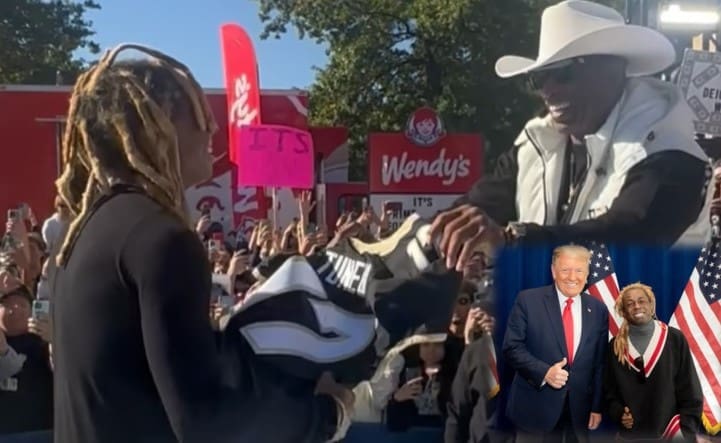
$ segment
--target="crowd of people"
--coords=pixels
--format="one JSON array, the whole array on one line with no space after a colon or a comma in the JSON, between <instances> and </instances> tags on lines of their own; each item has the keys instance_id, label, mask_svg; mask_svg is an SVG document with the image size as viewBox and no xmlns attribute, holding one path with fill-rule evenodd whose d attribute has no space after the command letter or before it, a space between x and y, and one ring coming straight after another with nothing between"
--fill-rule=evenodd
<instances>
[{"instance_id":1,"label":"crowd of people","mask_svg":"<svg viewBox=\"0 0 721 443\"><path fill-rule=\"evenodd\" d=\"M597 241L628 241L668 245L707 238L709 211L720 207L707 190L712 176L709 159L694 139L691 116L677 87L648 76L667 69L676 58L672 44L655 30L628 25L614 9L583 0L567 0L544 10L538 59L504 56L495 66L499 77L526 75L548 111L527 123L516 143L466 195L427 222L412 216L393 233L388 228L389 211L366 207L342 216L333 227L313 218L313 193L298 195L298 217L285 227L260 219L250 232L229 231L203 207L199 219L191 219L184 200L184 190L207 180L213 172L209 144L217 126L200 87L187 66L160 52L128 43L110 51L78 78L71 99L63 141L63 171L58 180L54 214L41 225L27 204L9 208L0 261L0 436L37 432L60 443L95 442L250 441L309 442L341 441L353 422L374 422L395 433L418 427L442 430L446 443L492 441L488 423L492 414L504 414L516 425L516 441L585 441L607 416L621 439L658 439L681 433L690 442L700 430L700 394L683 336L653 318L655 297L651 288L632 284L618 296L617 312L627 323L608 345L608 308L583 292L589 274L589 251L569 244L556 249L551 270L555 285L519 293L508 321L500 355L516 375L509 386L500 386L495 372L493 254L500 246ZM278 349L266 346L280 330L295 334L301 365L291 370L280 363ZM249 308L274 298L281 301L257 323L237 324L238 319L260 314ZM507 390L508 406L499 412L493 400L499 389ZM131 49L144 53L148 59L118 60L118 53ZM314 356L300 343L310 335L314 341ZM355 372L369 375L352 383L341 377ZM658 351L654 369L645 358L650 349ZM353 343L352 357L339 343Z\"/></svg>"},{"instance_id":2,"label":"crowd of people","mask_svg":"<svg viewBox=\"0 0 721 443\"><path fill-rule=\"evenodd\" d=\"M4 418L0 427L0 436L51 430L53 421L53 386L52 331L48 306L39 309L38 301L52 303L54 297L47 282L48 261L61 244L71 220L62 199L56 198L55 213L40 225L28 205L9 211L19 217L8 220L3 241L0 287L2 314L0 318L0 375L3 387L0 391L0 407ZM400 431L414 426L444 428L451 384L465 347L483 336L489 337L495 321L492 314L492 266L487 257L480 253L464 268L464 277L448 329L448 339L424 342L381 361L375 377L354 387L354 420L380 423L385 415L389 430ZM221 329L221 319L235 306L241 303L252 284L254 270L272 257L282 254L310 255L349 236L365 242L378 241L392 234L388 229L391 211L383 211L379 217L371 207L342 215L332 230L310 222L314 205L311 192L305 191L298 196L298 216L286 227L273 227L270 220L260 220L249 233L228 231L203 207L194 231L206 250L214 284L210 302L210 322L217 331ZM492 371L492 360L488 360L487 371Z\"/></svg>"},{"instance_id":3,"label":"crowd of people","mask_svg":"<svg viewBox=\"0 0 721 443\"><path fill-rule=\"evenodd\" d=\"M608 344L608 314L605 305L582 292L588 277L590 253L581 246L560 246L554 253L552 272L555 285L526 291L518 296L504 337L502 355L516 374L509 391L508 415L519 431L516 441L544 441L542 435L559 433L572 441L585 441L583 430L596 430L603 416L608 416L626 438L672 437L680 432L689 437L701 432L701 390L684 336L655 318L655 299L652 288L635 283L622 290L615 308L625 321L618 336ZM499 388L495 365L492 263L484 254L476 254L465 268L446 337L430 337L400 351L379 357L374 376L352 387L353 422L376 423L393 433L415 428L440 430L446 442L487 441L490 421L496 410L495 396ZM0 287L0 406L4 419L0 421L0 436L51 432L53 427L53 386L52 329L45 301L52 303L54 294L47 289L47 265L53 246L56 251L71 222L61 199L56 199L56 212L40 225L27 205L11 210L3 241ZM310 191L298 196L298 215L287 228L274 228L269 220L260 220L247 237L241 232L227 231L204 210L195 226L195 234L205 249L216 290L211 294L209 320L216 332L222 329L221 318L242 302L253 284L253 272L278 254L312 255L347 238L376 243L391 234L387 229L390 212L377 216L371 207L342 216L328 238L326 227L311 223L313 203ZM545 305L557 304L563 318L561 328L567 328L567 300L579 299L570 324L580 332L560 335L568 350L559 352L552 333L559 323L545 321ZM546 390L528 389L547 384L553 389ZM581 314L583 307L596 316Z\"/></svg>"}]
</instances>

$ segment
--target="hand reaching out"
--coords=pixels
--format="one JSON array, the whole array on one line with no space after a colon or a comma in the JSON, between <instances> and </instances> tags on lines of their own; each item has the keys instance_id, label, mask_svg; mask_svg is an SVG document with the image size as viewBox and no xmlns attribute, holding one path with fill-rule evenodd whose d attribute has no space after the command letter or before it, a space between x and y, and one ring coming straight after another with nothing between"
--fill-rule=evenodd
<instances>
[{"instance_id":1,"label":"hand reaching out","mask_svg":"<svg viewBox=\"0 0 721 443\"><path fill-rule=\"evenodd\" d=\"M336 230L342 227L348 223L350 216L350 214L346 212L343 212L339 217L336 222Z\"/></svg>"},{"instance_id":2,"label":"hand reaching out","mask_svg":"<svg viewBox=\"0 0 721 443\"><path fill-rule=\"evenodd\" d=\"M205 234L205 233L211 225L212 221L209 215L205 215L201 216L196 225L196 233L201 236Z\"/></svg>"},{"instance_id":3,"label":"hand reaching out","mask_svg":"<svg viewBox=\"0 0 721 443\"><path fill-rule=\"evenodd\" d=\"M38 226L38 222L36 217L31 207L29 205L25 207L28 209L26 214L28 222L29 222L31 227L35 227Z\"/></svg>"},{"instance_id":4,"label":"hand reaching out","mask_svg":"<svg viewBox=\"0 0 721 443\"><path fill-rule=\"evenodd\" d=\"M315 205L315 202L312 201L312 195L311 191L305 190L301 192L301 193L298 199L299 208L299 212L302 219L307 221L310 213Z\"/></svg>"},{"instance_id":5,"label":"hand reaching out","mask_svg":"<svg viewBox=\"0 0 721 443\"><path fill-rule=\"evenodd\" d=\"M382 207L382 212L380 217L379 224L381 230L385 230L389 229L390 225L390 220L392 216L394 211L388 209L389 202L384 200Z\"/></svg>"},{"instance_id":6,"label":"hand reaching out","mask_svg":"<svg viewBox=\"0 0 721 443\"><path fill-rule=\"evenodd\" d=\"M438 240L440 253L446 260L446 267L462 272L475 252L479 251L485 243L493 249L504 244L505 240L504 230L490 217L478 208L467 204L446 211L436 216L431 226L429 237L433 240Z\"/></svg>"},{"instance_id":7,"label":"hand reaching out","mask_svg":"<svg viewBox=\"0 0 721 443\"><path fill-rule=\"evenodd\" d=\"M358 217L356 221L364 227L368 227L375 222L376 222L377 218L372 206L369 205L364 209Z\"/></svg>"},{"instance_id":8,"label":"hand reaching out","mask_svg":"<svg viewBox=\"0 0 721 443\"><path fill-rule=\"evenodd\" d=\"M299 246L299 251L301 255L310 255L314 252L314 247L318 245L318 239L316 234L308 234L300 239Z\"/></svg>"}]
</instances>

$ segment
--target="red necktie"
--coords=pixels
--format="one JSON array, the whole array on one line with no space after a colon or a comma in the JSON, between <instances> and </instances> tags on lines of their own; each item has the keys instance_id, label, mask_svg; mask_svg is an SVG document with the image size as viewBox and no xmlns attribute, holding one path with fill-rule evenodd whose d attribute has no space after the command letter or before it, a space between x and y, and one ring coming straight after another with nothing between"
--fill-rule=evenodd
<instances>
[{"instance_id":1,"label":"red necktie","mask_svg":"<svg viewBox=\"0 0 721 443\"><path fill-rule=\"evenodd\" d=\"M568 362L569 366L572 363L574 355L574 326L571 308L573 302L573 298L566 298L566 305L562 317L568 356Z\"/></svg>"}]
</instances>

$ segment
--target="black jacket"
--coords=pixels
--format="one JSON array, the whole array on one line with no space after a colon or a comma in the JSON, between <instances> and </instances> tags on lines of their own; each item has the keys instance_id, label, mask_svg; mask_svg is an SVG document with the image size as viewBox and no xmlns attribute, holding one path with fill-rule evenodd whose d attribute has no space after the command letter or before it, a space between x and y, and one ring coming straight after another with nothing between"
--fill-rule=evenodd
<instances>
[{"instance_id":1,"label":"black jacket","mask_svg":"<svg viewBox=\"0 0 721 443\"><path fill-rule=\"evenodd\" d=\"M570 224L543 226L536 224L525 224L526 234L523 238L524 242L543 242L556 243L593 240L609 242L630 241L641 243L671 244L678 240L685 230L696 221L704 205L710 170L707 163L682 151L665 151L651 155L631 168L618 195L607 212L599 217ZM502 226L518 219L516 204L518 166L518 146L500 155L493 171L479 180L467 194L457 201L457 205L467 203L481 208L493 219Z\"/></svg>"}]
</instances>

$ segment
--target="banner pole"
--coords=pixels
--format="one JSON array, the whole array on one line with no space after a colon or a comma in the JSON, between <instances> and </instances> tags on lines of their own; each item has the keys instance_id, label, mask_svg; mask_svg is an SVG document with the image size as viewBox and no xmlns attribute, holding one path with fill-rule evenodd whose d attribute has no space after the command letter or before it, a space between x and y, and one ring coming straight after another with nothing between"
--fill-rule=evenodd
<instances>
[{"instance_id":1,"label":"banner pole","mask_svg":"<svg viewBox=\"0 0 721 443\"><path fill-rule=\"evenodd\" d=\"M278 209L277 200L277 189L274 185L271 189L272 207L272 214L271 212L273 228L274 231L278 229L277 222L278 222L277 217L278 219L277 207Z\"/></svg>"}]
</instances>

